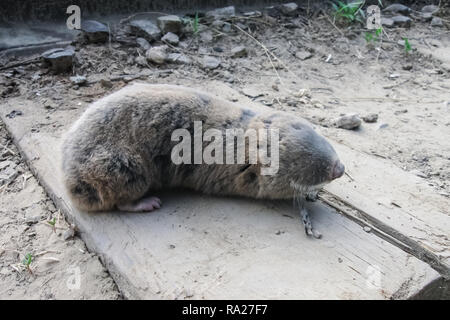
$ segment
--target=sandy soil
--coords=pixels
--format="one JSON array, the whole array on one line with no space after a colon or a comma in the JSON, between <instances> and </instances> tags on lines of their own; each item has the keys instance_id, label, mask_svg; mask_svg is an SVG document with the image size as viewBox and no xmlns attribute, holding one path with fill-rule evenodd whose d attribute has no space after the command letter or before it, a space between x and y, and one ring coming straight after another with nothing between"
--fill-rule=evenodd
<instances>
[{"instance_id":1,"label":"sandy soil","mask_svg":"<svg viewBox=\"0 0 450 320\"><path fill-rule=\"evenodd\" d=\"M75 108L81 108L93 101L133 81L180 84L202 87L202 83L216 81L227 85L263 104L307 118L326 136L363 152L390 160L399 167L423 178L443 196L450 197L450 36L447 21L441 28L431 28L428 22L414 20L411 28L398 28L386 29L381 42L368 44L365 39L365 30L357 26L334 26L327 16L322 14L313 19L306 19L307 12L299 17L263 18L237 18L230 20L234 25L229 33L209 25L201 25L198 34L185 33L178 46L171 46L168 52L179 52L190 58L192 63L184 64L165 63L161 65L149 63L141 65L136 61L146 53L138 47L117 43L101 45L76 45L77 61L72 74L87 75L87 84L79 86L71 83L68 75L53 75L36 63L0 72L0 90L5 98L21 95L36 102L48 114L46 126ZM37 182L17 155L6 155L5 159L13 161L20 173L10 185L0 190L0 238L1 250L0 273L1 287L0 298L99 298L114 299L120 296L112 281L95 255L87 252L81 240L76 238L64 241L64 232L69 228ZM334 127L333 122L335 118L348 113L358 113L361 117L373 112L378 115L378 121L373 123L363 122L358 130L347 130ZM70 266L79 266L83 279L80 290L68 290L66 283ZM33 273L28 272L21 262L27 252L37 256L32 264ZM219 59L221 64L215 69L205 68L203 59L207 56ZM245 46L248 55L242 57L232 57L231 50L237 46ZM1 126L1 144L17 152ZM404 37L409 39L413 50L405 52ZM56 232L47 223L54 218L58 220ZM37 223L27 223L28 219L39 216ZM274 55L269 59L265 47ZM442 17L450 21L448 14ZM53 257L60 261L47 259Z\"/></svg>"},{"instance_id":2,"label":"sandy soil","mask_svg":"<svg viewBox=\"0 0 450 320\"><path fill-rule=\"evenodd\" d=\"M17 177L9 184L1 187L0 196L0 299L117 299L121 297L114 282L95 254L88 252L83 242L76 236L72 236L71 227L66 222L22 160L17 150L10 140L3 124L0 124L1 163L7 160L17 173ZM31 264L27 267L24 258L31 253Z\"/></svg>"}]
</instances>

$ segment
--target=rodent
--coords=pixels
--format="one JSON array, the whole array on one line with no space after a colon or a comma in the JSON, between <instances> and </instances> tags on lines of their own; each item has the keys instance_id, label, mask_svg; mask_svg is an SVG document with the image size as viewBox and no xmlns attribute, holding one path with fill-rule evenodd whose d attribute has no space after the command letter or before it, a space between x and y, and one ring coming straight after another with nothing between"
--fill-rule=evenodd
<instances>
[{"instance_id":1,"label":"rodent","mask_svg":"<svg viewBox=\"0 0 450 320\"><path fill-rule=\"evenodd\" d=\"M321 236L314 232L307 212L303 204L304 199L327 183L343 175L345 169L332 146L305 120L284 112L273 110L253 110L187 87L171 85L157 85L134 83L95 102L86 110L65 135L62 146L62 165L64 182L72 202L82 211L102 211L118 209L126 211L150 211L161 206L161 200L147 195L162 188L180 187L190 188L207 194L228 195L270 199L297 199L307 235ZM202 121L203 132L211 128L222 130L229 128L244 129L279 129L279 161L277 174L261 175L261 163L253 164L248 162L248 152L244 164L174 164L171 160L171 152L176 142L170 139L175 129L183 128L193 134L193 121Z\"/></svg>"}]
</instances>

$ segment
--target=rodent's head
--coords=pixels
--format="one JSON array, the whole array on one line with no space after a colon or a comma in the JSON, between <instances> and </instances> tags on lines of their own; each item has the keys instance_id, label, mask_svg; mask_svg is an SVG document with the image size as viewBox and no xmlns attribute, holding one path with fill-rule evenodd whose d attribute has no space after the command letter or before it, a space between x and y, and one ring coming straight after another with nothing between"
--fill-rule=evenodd
<instances>
[{"instance_id":1,"label":"rodent's head","mask_svg":"<svg viewBox=\"0 0 450 320\"><path fill-rule=\"evenodd\" d=\"M289 186L296 191L303 192L319 188L344 174L345 168L339 159L334 149L328 141L313 130L309 123L300 119L285 118L273 121L272 125L279 128L280 135L279 150L279 170L277 175L273 176L273 180L280 180L274 185L279 185L283 182L289 182Z\"/></svg>"}]
</instances>

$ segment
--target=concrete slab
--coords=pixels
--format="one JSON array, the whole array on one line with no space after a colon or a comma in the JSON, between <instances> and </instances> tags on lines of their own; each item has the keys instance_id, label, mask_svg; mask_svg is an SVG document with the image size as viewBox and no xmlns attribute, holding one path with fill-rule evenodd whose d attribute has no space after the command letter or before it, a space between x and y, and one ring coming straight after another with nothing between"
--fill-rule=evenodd
<instances>
[{"instance_id":1,"label":"concrete slab","mask_svg":"<svg viewBox=\"0 0 450 320\"><path fill-rule=\"evenodd\" d=\"M125 296L131 298L182 299L235 299L252 298L259 299L372 299L409 298L422 293L422 288L428 288L441 279L440 275L427 264L375 235L364 231L362 227L322 203L312 204L313 222L325 237L320 240L308 239L290 203L212 197L174 190L160 194L165 206L151 214L128 214L111 212L98 214L90 214L77 211L70 204L62 186L59 170L59 148L60 136L83 110L68 108L55 111L50 117L43 111L43 107L18 97L0 105L1 116L30 166L55 202L77 226L88 247L100 255ZM24 115L11 118L5 116L14 109L20 109Z\"/></svg>"}]
</instances>

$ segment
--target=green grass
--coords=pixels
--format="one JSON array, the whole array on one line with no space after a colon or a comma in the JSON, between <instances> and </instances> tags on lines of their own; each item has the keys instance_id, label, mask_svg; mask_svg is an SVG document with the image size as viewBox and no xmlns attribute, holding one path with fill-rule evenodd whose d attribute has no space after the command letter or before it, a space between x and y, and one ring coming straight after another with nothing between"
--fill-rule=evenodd
<instances>
[{"instance_id":1,"label":"green grass","mask_svg":"<svg viewBox=\"0 0 450 320\"><path fill-rule=\"evenodd\" d=\"M408 53L412 50L412 48L409 42L408 38L404 37L403 40L404 40L404 44L405 52Z\"/></svg>"},{"instance_id":2,"label":"green grass","mask_svg":"<svg viewBox=\"0 0 450 320\"><path fill-rule=\"evenodd\" d=\"M30 273L32 273L31 266L32 260L33 262L33 258L32 254L29 253L25 255L25 257L22 262Z\"/></svg>"},{"instance_id":3,"label":"green grass","mask_svg":"<svg viewBox=\"0 0 450 320\"><path fill-rule=\"evenodd\" d=\"M369 44L373 42L376 42L380 40L380 37L382 33L383 28L379 28L374 31L376 32L365 32L365 39L368 45Z\"/></svg>"},{"instance_id":4,"label":"green grass","mask_svg":"<svg viewBox=\"0 0 450 320\"><path fill-rule=\"evenodd\" d=\"M362 22L365 17L365 13L362 9L364 2L362 1L347 3L340 1L335 2L337 3L332 3L332 5L334 12L333 14L336 20L343 22L350 23L354 23L355 21Z\"/></svg>"}]
</instances>

